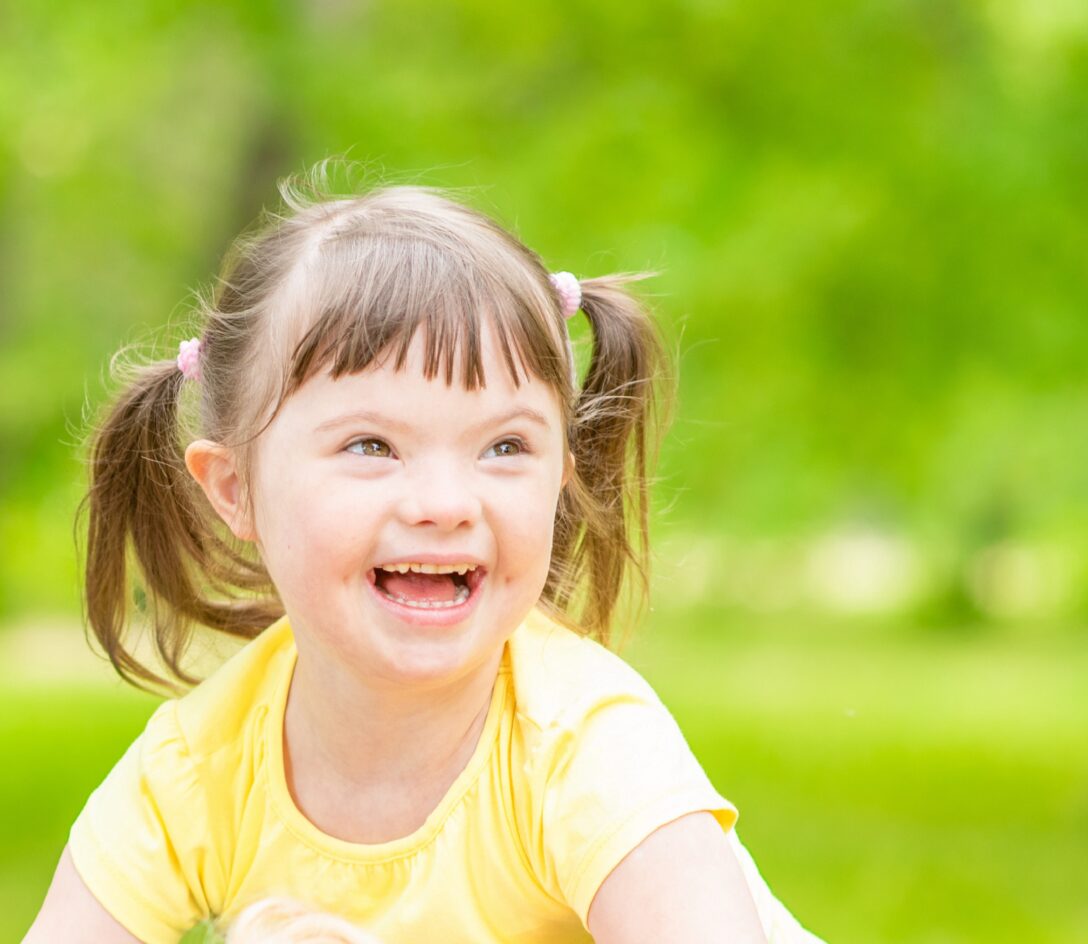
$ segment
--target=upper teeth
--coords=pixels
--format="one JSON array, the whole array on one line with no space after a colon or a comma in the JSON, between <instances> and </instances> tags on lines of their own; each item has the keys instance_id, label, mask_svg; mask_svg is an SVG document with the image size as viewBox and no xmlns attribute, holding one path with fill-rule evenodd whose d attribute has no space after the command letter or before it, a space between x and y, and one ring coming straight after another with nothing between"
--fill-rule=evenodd
<instances>
[{"instance_id":1,"label":"upper teeth","mask_svg":"<svg viewBox=\"0 0 1088 944\"><path fill-rule=\"evenodd\" d=\"M469 571L474 571L477 565L469 563L449 564L429 564L412 562L410 563L399 563L382 565L379 569L401 573L414 572L432 574L456 573L462 575Z\"/></svg>"}]
</instances>

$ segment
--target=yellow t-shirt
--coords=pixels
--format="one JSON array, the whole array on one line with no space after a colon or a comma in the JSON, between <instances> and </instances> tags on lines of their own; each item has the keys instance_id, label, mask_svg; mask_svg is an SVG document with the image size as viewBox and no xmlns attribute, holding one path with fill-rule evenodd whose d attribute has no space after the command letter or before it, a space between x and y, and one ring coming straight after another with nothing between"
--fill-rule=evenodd
<instances>
[{"instance_id":1,"label":"yellow t-shirt","mask_svg":"<svg viewBox=\"0 0 1088 944\"><path fill-rule=\"evenodd\" d=\"M445 944L561 944L592 941L584 926L594 893L618 862L656 828L692 811L710 810L728 832L737 812L711 785L670 714L639 674L609 650L533 612L507 641L480 740L469 762L423 825L410 835L380 844L355 844L333 838L312 825L295 806L286 785L282 749L283 716L297 649L287 620L278 621L191 693L160 705L144 730L89 800L71 830L70 847L76 869L95 897L128 930L147 944L175 944L184 931L208 915L231 917L254 900L281 893L345 917L391 944L441 941Z\"/></svg>"}]
</instances>

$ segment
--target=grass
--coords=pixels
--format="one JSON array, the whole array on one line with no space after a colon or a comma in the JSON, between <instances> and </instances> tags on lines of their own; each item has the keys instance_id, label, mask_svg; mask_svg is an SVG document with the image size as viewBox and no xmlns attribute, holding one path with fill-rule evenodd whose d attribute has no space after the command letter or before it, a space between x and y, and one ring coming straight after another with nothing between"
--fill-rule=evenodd
<instances>
[{"instance_id":1,"label":"grass","mask_svg":"<svg viewBox=\"0 0 1088 944\"><path fill-rule=\"evenodd\" d=\"M1088 724L1088 645L1069 637L939 637L890 633L861 636L835 632L745 639L716 638L705 631L667 640L648 638L633 657L673 711L716 785L742 809L740 832L775 891L810 928L833 942L1043 942L1088 939L1088 901L1082 891L1088 868L1088 754L1082 749Z\"/></svg>"},{"instance_id":2,"label":"grass","mask_svg":"<svg viewBox=\"0 0 1088 944\"><path fill-rule=\"evenodd\" d=\"M1088 901L1082 891L1088 868L1088 753L1083 750L1088 721L1088 643L1069 634L936 636L887 630L865 634L830 628L739 633L710 614L686 614L686 630L666 636L662 615L624 654L646 674L672 710L716 786L742 810L740 833L775 891L807 926L834 944L877 941L922 944L975 941L1043 944L1088 939ZM153 700L117 688L83 684L32 688L9 681L0 697L0 748L10 760L0 790L4 816L0 860L0 939L18 940L39 904L67 830L83 801L142 726Z\"/></svg>"},{"instance_id":3,"label":"grass","mask_svg":"<svg viewBox=\"0 0 1088 944\"><path fill-rule=\"evenodd\" d=\"M0 913L0 939L16 942L27 929L43 897L70 826L88 796L140 730L156 703L151 699L116 687L68 685L34 690L8 685L0 697L0 750L8 760L5 776L0 781L0 806L5 812L0 829L0 897L7 905ZM82 642L73 634L73 645Z\"/></svg>"}]
</instances>

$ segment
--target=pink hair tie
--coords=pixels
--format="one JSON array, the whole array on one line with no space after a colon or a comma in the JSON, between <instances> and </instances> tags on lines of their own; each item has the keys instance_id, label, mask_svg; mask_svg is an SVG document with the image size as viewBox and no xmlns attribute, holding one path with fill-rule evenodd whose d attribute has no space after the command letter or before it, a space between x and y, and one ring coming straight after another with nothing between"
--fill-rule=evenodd
<instances>
[{"instance_id":1,"label":"pink hair tie","mask_svg":"<svg viewBox=\"0 0 1088 944\"><path fill-rule=\"evenodd\" d=\"M564 271L550 274L549 279L559 298L563 316L568 319L577 312L581 306L582 292L578 278L569 272Z\"/></svg>"},{"instance_id":2,"label":"pink hair tie","mask_svg":"<svg viewBox=\"0 0 1088 944\"><path fill-rule=\"evenodd\" d=\"M202 343L200 339L195 337L188 340L184 340L179 343L179 351L176 361L178 368L186 379L199 382L201 378L201 361Z\"/></svg>"}]
</instances>

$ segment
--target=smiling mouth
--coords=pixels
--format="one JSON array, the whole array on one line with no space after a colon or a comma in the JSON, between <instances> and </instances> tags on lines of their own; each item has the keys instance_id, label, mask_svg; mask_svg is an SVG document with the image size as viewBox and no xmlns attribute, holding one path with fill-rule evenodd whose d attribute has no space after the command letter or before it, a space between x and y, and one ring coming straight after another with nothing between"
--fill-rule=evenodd
<instances>
[{"instance_id":1,"label":"smiling mouth","mask_svg":"<svg viewBox=\"0 0 1088 944\"><path fill-rule=\"evenodd\" d=\"M375 567L373 571L373 582L377 590L390 600L401 605L414 608L436 610L455 608L465 603L484 577L484 568L476 564L466 563L443 565L412 563L397 563Z\"/></svg>"}]
</instances>

